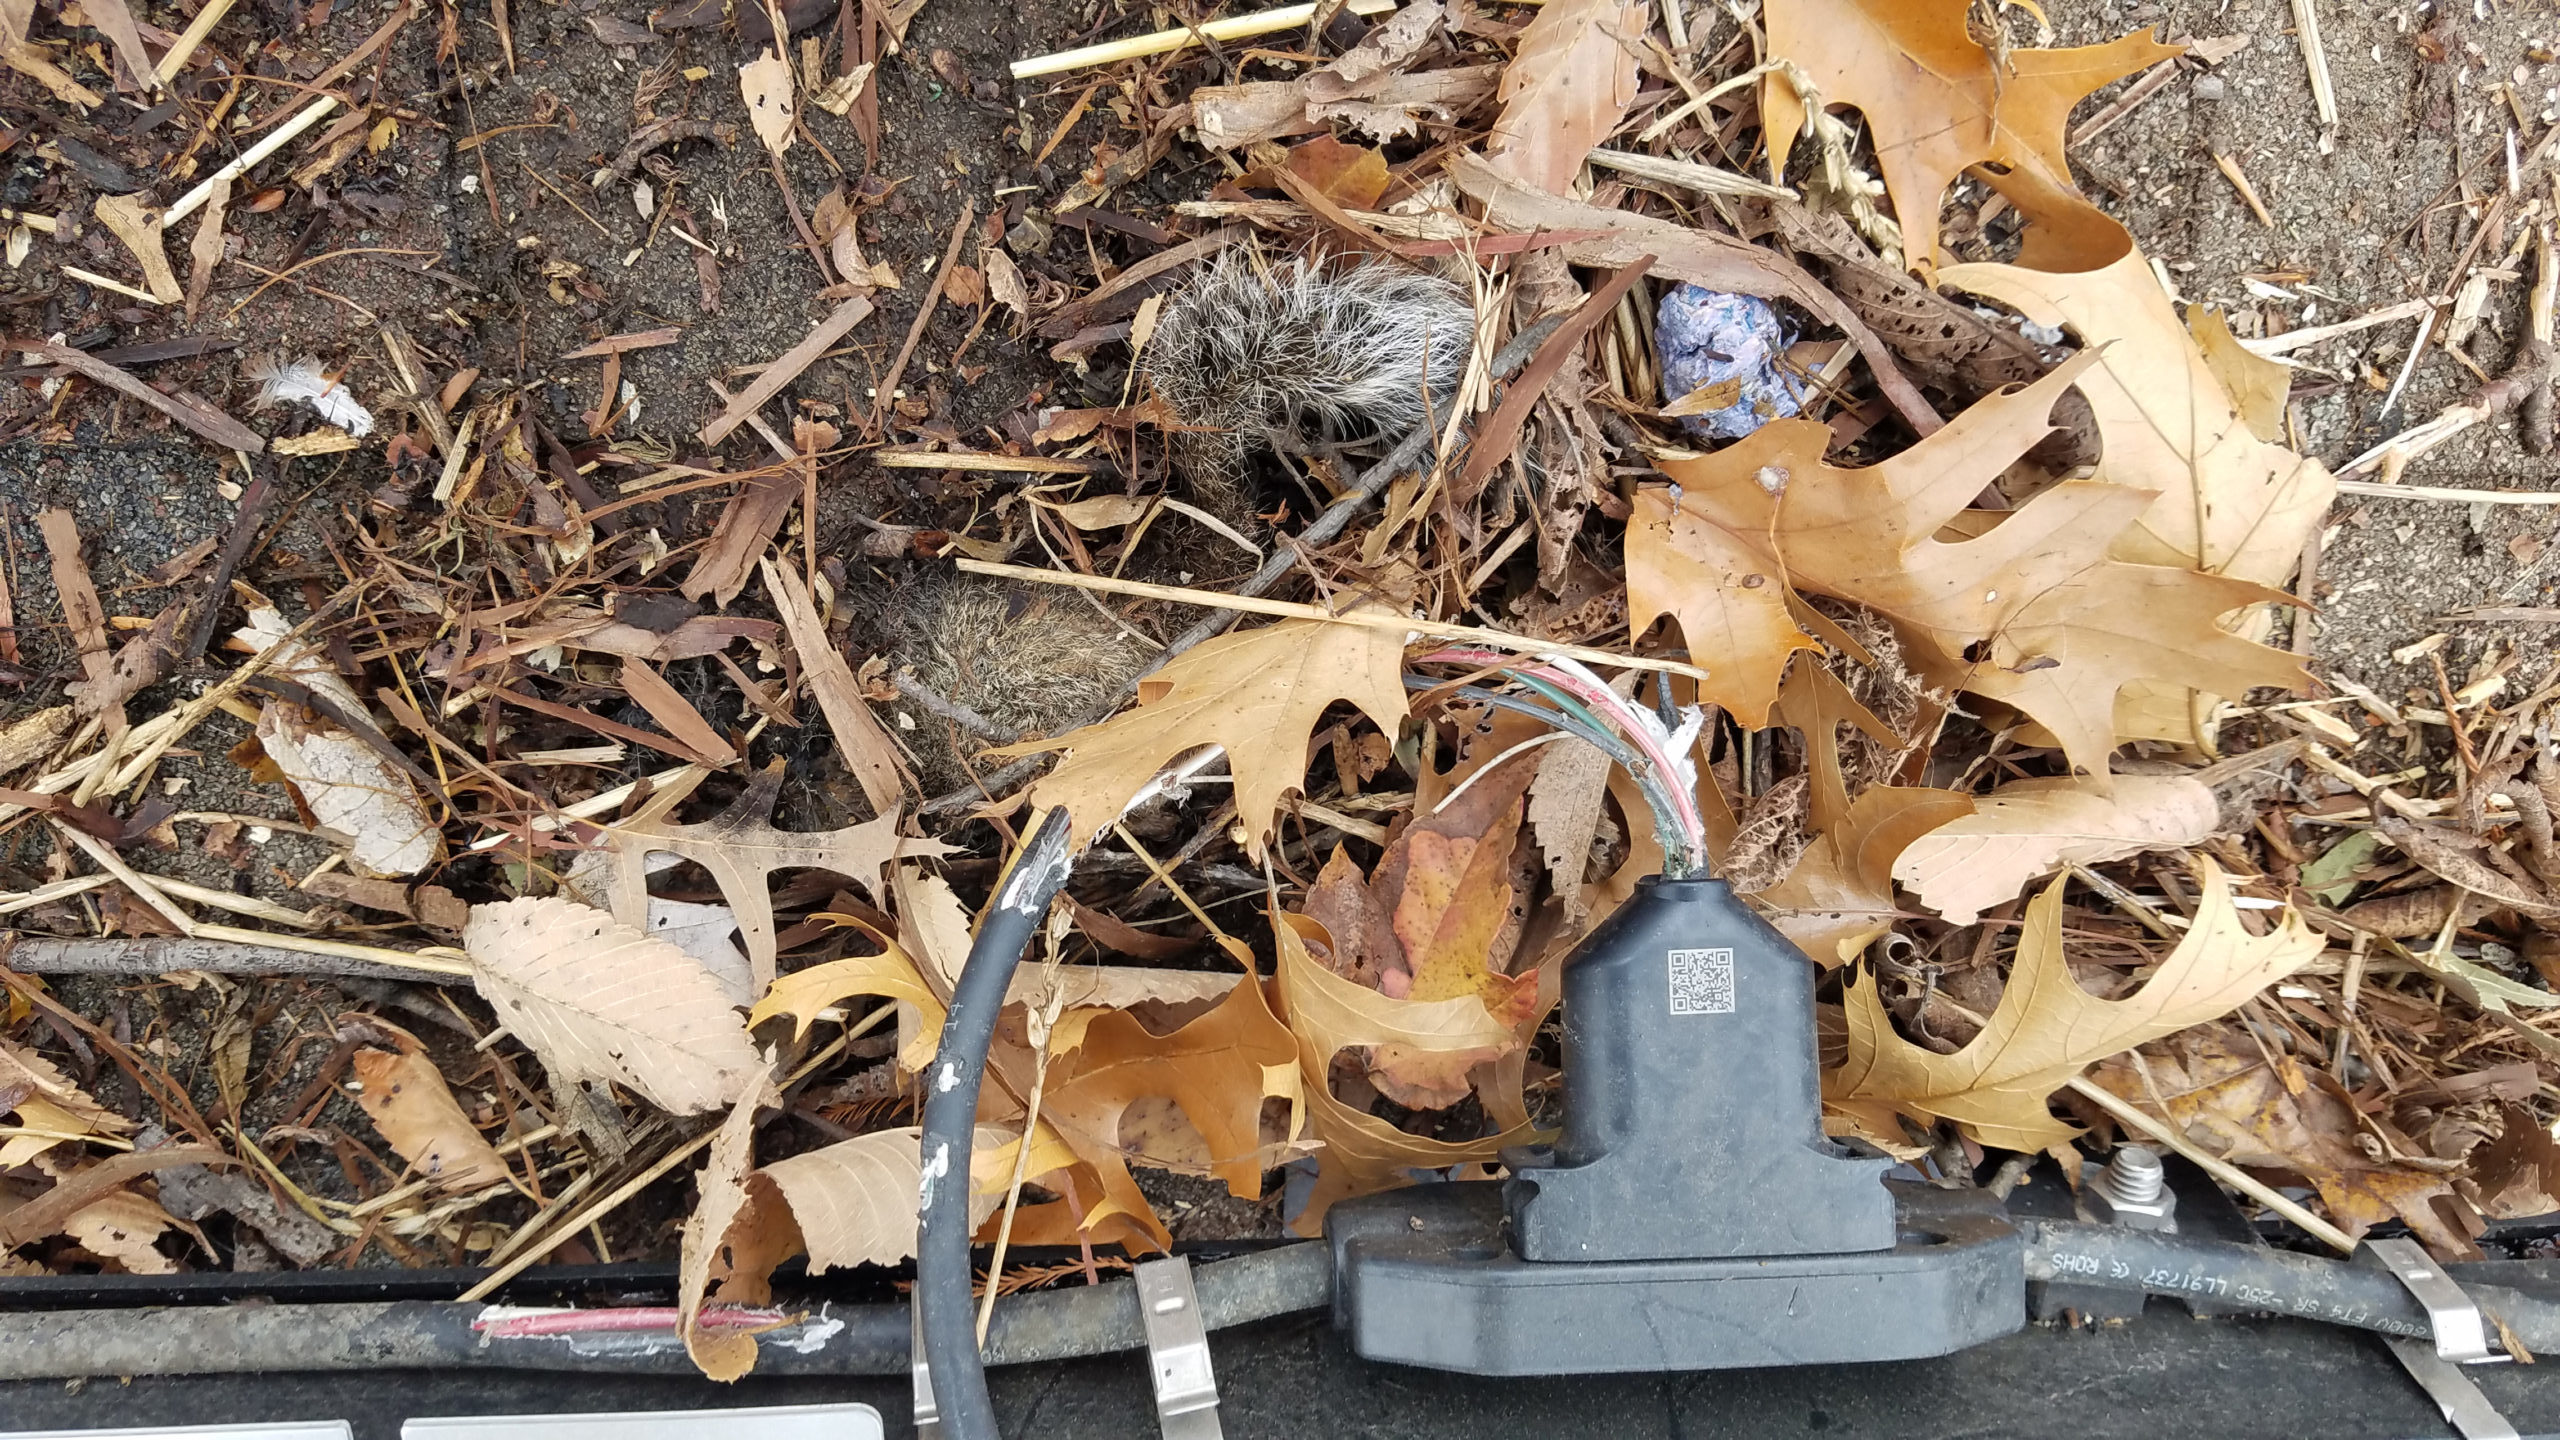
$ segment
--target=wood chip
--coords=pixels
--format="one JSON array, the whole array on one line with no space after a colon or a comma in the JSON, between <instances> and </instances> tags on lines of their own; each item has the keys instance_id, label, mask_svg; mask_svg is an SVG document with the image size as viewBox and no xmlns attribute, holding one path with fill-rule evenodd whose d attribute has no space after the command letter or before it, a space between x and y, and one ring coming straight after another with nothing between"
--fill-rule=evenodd
<instances>
[{"instance_id":1,"label":"wood chip","mask_svg":"<svg viewBox=\"0 0 2560 1440\"><path fill-rule=\"evenodd\" d=\"M767 557L761 567L768 592L787 629L811 691L825 716L843 759L861 785L877 816L895 815L903 801L906 781L895 743L865 702L853 671L831 642L801 577Z\"/></svg>"},{"instance_id":2,"label":"wood chip","mask_svg":"<svg viewBox=\"0 0 2560 1440\"><path fill-rule=\"evenodd\" d=\"M99 196L94 203L94 214L135 256L141 266L147 288L160 304L177 303L184 295L167 258L162 226L157 209L141 194L118 196Z\"/></svg>"},{"instance_id":3,"label":"wood chip","mask_svg":"<svg viewBox=\"0 0 2560 1440\"><path fill-rule=\"evenodd\" d=\"M5 346L63 366L154 408L210 443L252 454L265 453L266 440L227 414L171 398L126 372L66 345L28 338L3 341Z\"/></svg>"},{"instance_id":4,"label":"wood chip","mask_svg":"<svg viewBox=\"0 0 2560 1440\"><path fill-rule=\"evenodd\" d=\"M627 694L672 735L718 767L734 763L738 755L730 744L674 687L644 662L627 659L621 668L620 680Z\"/></svg>"},{"instance_id":5,"label":"wood chip","mask_svg":"<svg viewBox=\"0 0 2560 1440\"><path fill-rule=\"evenodd\" d=\"M679 341L685 333L682 326L667 326L649 330L606 337L559 356L562 361L591 359L673 344Z\"/></svg>"},{"instance_id":6,"label":"wood chip","mask_svg":"<svg viewBox=\"0 0 2560 1440\"><path fill-rule=\"evenodd\" d=\"M103 605L81 555L81 539L74 515L66 509L55 508L42 511L37 520L50 556L52 575L66 623L78 649L85 674L92 685L104 682L112 671L112 655Z\"/></svg>"},{"instance_id":7,"label":"wood chip","mask_svg":"<svg viewBox=\"0 0 2560 1440\"><path fill-rule=\"evenodd\" d=\"M843 302L802 340L770 365L730 402L727 408L700 431L700 439L706 446L717 445L777 394L873 309L868 301L857 296Z\"/></svg>"}]
</instances>

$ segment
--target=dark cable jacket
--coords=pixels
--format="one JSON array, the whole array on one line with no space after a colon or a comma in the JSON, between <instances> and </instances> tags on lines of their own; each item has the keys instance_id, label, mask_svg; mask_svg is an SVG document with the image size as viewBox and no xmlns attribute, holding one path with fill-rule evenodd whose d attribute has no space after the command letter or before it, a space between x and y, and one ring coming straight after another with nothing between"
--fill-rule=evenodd
<instances>
[{"instance_id":1,"label":"dark cable jacket","mask_svg":"<svg viewBox=\"0 0 2560 1440\"><path fill-rule=\"evenodd\" d=\"M920 1146L923 1169L915 1297L936 1399L946 1432L955 1440L999 1440L975 1334L970 1262L970 1162L980 1085L995 1026L1012 976L1072 870L1072 820L1064 807L1053 807L1027 840L984 919L955 986L938 1052L926 1077Z\"/></svg>"}]
</instances>

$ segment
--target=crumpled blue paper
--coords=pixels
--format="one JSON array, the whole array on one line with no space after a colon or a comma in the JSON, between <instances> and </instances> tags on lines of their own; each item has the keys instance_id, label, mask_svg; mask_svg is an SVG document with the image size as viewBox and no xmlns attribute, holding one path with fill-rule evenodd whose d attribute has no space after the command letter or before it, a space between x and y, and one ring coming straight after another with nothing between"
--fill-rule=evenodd
<instances>
[{"instance_id":1,"label":"crumpled blue paper","mask_svg":"<svg viewBox=\"0 0 2560 1440\"><path fill-rule=\"evenodd\" d=\"M1706 386L1731 385L1734 399L1718 409L1682 418L1687 429L1700 437L1729 440L1744 438L1771 420L1798 416L1805 393L1801 380L1783 367L1779 359L1793 339L1775 308L1759 297L1715 291L1684 282L1662 295L1655 330L1665 404Z\"/></svg>"}]
</instances>

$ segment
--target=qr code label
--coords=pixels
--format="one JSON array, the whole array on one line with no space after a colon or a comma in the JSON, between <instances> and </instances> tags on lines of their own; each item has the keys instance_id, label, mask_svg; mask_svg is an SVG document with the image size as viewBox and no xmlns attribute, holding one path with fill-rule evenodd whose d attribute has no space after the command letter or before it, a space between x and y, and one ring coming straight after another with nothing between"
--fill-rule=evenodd
<instances>
[{"instance_id":1,"label":"qr code label","mask_svg":"<svg viewBox=\"0 0 2560 1440\"><path fill-rule=\"evenodd\" d=\"M1733 951L1727 948L1669 950L1669 1012L1674 1015L1727 1014L1735 1012Z\"/></svg>"}]
</instances>

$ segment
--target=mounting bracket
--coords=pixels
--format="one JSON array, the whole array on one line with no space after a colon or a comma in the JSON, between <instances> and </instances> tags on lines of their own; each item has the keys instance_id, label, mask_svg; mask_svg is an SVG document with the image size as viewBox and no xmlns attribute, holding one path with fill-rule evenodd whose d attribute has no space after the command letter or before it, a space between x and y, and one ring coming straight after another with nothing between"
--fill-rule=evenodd
<instances>
[{"instance_id":1,"label":"mounting bracket","mask_svg":"<svg viewBox=\"0 0 2560 1440\"><path fill-rule=\"evenodd\" d=\"M1578 948L1564 972L1565 1124L1555 1145L1509 1154L1510 1181L1427 1184L1337 1203L1326 1218L1336 1271L1335 1319L1363 1357L1480 1374L1564 1374L1904 1359L1945 1354L2023 1326L2023 1244L1991 1196L1884 1182L1888 1161L1853 1157L1821 1135L1811 962L1715 880L1650 878Z\"/></svg>"}]
</instances>

